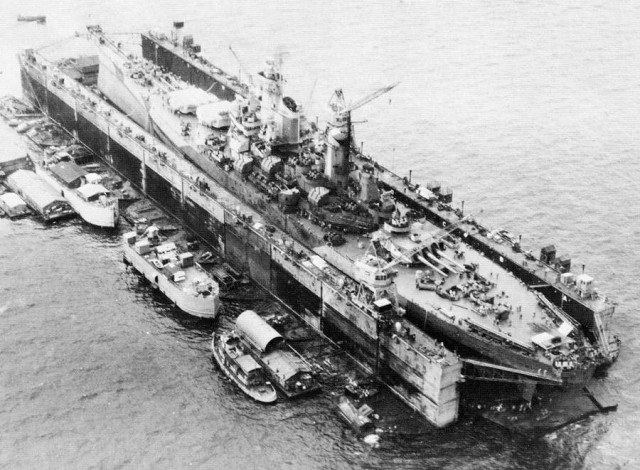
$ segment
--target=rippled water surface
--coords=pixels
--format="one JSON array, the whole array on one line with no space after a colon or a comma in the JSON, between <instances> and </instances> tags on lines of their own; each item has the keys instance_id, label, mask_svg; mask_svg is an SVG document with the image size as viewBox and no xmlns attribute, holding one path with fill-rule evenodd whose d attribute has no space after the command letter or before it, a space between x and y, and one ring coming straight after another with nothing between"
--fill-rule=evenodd
<instances>
[{"instance_id":1,"label":"rippled water surface","mask_svg":"<svg viewBox=\"0 0 640 470\"><path fill-rule=\"evenodd\" d=\"M640 78L638 74L640 6L632 1L495 1L280 2L64 1L27 0L0 5L0 92L20 94L16 52L23 47L35 47L64 38L88 24L99 23L109 31L168 30L172 20L183 20L206 54L232 72L239 68L227 48L231 43L250 70L257 70L265 56L283 52L289 92L313 115L321 115L334 87L342 87L348 100L355 100L383 85L401 80L397 89L354 113L358 139L369 153L402 175L413 169L413 181L443 180L471 213L481 210L485 223L523 234L524 244L536 248L551 242L596 278L598 289L619 301L615 329L623 341L622 354L604 381L620 402L618 413L593 417L531 444L487 424L466 422L413 439L383 438L380 448L370 449L342 425L324 396L264 408L248 400L213 367L208 350L213 325L179 314L123 266L117 233L106 233L72 221L46 227L34 220L0 221L0 461L5 468L207 467L212 468L638 468L640 460L636 444L640 427L638 312L640 213ZM47 14L47 26L15 23L16 14ZM0 133L4 143L15 137L3 124Z\"/></svg>"}]
</instances>

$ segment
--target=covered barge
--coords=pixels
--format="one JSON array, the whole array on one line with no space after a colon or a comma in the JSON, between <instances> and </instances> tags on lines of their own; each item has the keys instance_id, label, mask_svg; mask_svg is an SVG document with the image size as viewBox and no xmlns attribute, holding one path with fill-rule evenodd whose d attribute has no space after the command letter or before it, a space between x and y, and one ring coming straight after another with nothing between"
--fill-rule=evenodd
<instances>
[{"instance_id":1,"label":"covered barge","mask_svg":"<svg viewBox=\"0 0 640 470\"><path fill-rule=\"evenodd\" d=\"M68 202L56 191L37 175L33 172L28 170L20 169L9 175L6 181L8 186L16 193L37 213L47 222L71 216L75 214Z\"/></svg>"}]
</instances>

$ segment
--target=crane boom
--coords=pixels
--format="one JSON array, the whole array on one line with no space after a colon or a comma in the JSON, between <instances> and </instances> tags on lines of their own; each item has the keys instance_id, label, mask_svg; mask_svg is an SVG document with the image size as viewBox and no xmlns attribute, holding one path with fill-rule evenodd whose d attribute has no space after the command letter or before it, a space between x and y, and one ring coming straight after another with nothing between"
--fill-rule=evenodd
<instances>
[{"instance_id":1,"label":"crane boom","mask_svg":"<svg viewBox=\"0 0 640 470\"><path fill-rule=\"evenodd\" d=\"M239 57L233 49L231 45L229 45L229 49L238 63L241 69L245 74L247 76L250 83L253 84L253 80L252 76L242 62Z\"/></svg>"},{"instance_id":2,"label":"crane boom","mask_svg":"<svg viewBox=\"0 0 640 470\"><path fill-rule=\"evenodd\" d=\"M397 86L401 82L396 82L396 83L383 87L364 97L354 103L351 104L344 110L341 112L349 112L359 108L382 95L390 91Z\"/></svg>"}]
</instances>

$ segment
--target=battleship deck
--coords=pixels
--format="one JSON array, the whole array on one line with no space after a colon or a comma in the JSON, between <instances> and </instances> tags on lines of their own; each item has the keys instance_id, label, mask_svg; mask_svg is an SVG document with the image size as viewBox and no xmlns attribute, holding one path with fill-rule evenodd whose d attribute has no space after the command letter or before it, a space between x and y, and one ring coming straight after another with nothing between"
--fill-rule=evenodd
<instances>
[{"instance_id":1,"label":"battleship deck","mask_svg":"<svg viewBox=\"0 0 640 470\"><path fill-rule=\"evenodd\" d=\"M209 243L221 251L231 263L246 268L253 279L303 313L309 322L319 328L332 324L356 342L366 353L364 357L374 361L373 352L379 342L381 362L404 380L396 391L434 424L442 426L457 420L458 396L456 384L460 374L461 364L457 356L438 345L433 339L418 331L410 338L379 334L375 318L351 303L339 288L341 274L333 269L319 269L310 262L314 254L278 229L269 226L265 219L202 172L161 144L96 95L52 68L43 68L34 55L27 55L22 58L23 89L30 100L62 125L164 207L183 220ZM406 328L414 327L405 322Z\"/></svg>"}]
</instances>

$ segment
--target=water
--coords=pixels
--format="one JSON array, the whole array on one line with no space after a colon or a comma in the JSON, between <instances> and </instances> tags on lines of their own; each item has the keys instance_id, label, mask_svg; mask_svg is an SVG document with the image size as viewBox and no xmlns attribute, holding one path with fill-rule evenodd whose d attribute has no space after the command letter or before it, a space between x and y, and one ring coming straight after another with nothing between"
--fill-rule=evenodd
<instances>
[{"instance_id":1,"label":"water","mask_svg":"<svg viewBox=\"0 0 640 470\"><path fill-rule=\"evenodd\" d=\"M290 93L315 117L336 87L342 87L348 100L355 100L385 84L402 81L395 90L354 113L354 120L369 120L357 126L357 136L368 152L402 175L413 169L413 181L443 180L470 213L484 209L481 219L490 227L504 227L523 235L524 244L536 248L551 242L596 278L598 289L619 301L615 329L623 341L623 351L604 382L618 395L619 412L593 417L532 444L485 423L464 423L411 440L384 438L379 449L368 448L340 423L323 397L264 408L249 401L211 365L208 340L213 326L176 313L123 266L116 236L71 221L47 228L32 220L13 222L0 218L0 392L2 397L0 463L7 468L60 467L360 468L635 468L640 462L636 444L640 427L638 308L640 213L639 114L640 91L636 62L640 52L638 3L614 1L380 2L189 2L189 9L174 1L123 0L50 3L40 0L1 6L0 91L20 94L15 54L20 48L58 40L91 23L100 23L109 31L168 30L172 20L186 20L188 31L213 59L232 71L238 68L227 47L231 43L251 71L259 68L265 56L283 52ZM15 23L16 14L47 14L47 26ZM4 142L13 133L1 127Z\"/></svg>"}]
</instances>

